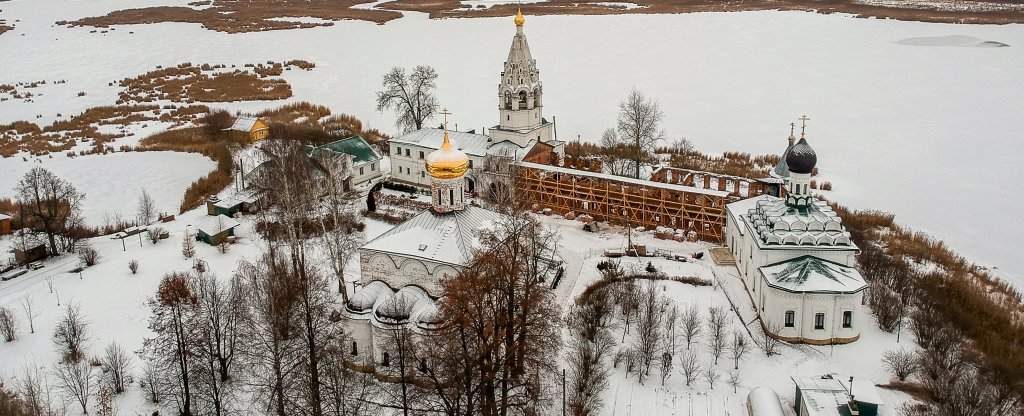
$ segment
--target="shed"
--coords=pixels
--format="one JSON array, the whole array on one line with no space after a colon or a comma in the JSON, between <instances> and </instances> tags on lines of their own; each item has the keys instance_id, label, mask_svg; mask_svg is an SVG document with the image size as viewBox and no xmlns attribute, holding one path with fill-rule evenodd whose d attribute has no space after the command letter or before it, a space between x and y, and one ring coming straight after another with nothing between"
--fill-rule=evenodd
<instances>
[{"instance_id":1,"label":"shed","mask_svg":"<svg viewBox=\"0 0 1024 416\"><path fill-rule=\"evenodd\" d=\"M12 217L6 214L0 213L0 235L10 234L12 230Z\"/></svg>"},{"instance_id":2,"label":"shed","mask_svg":"<svg viewBox=\"0 0 1024 416\"><path fill-rule=\"evenodd\" d=\"M795 409L800 416L877 416L882 405L880 396L874 386L873 382L867 379L855 380L851 377L849 382L841 381L831 375L820 377L792 377L796 386Z\"/></svg>"},{"instance_id":3,"label":"shed","mask_svg":"<svg viewBox=\"0 0 1024 416\"><path fill-rule=\"evenodd\" d=\"M196 230L196 239L203 241L211 245L218 245L224 242L229 237L234 236L234 228L240 225L238 221L230 217L222 215L206 216L201 219L195 224Z\"/></svg>"},{"instance_id":4,"label":"shed","mask_svg":"<svg viewBox=\"0 0 1024 416\"><path fill-rule=\"evenodd\" d=\"M241 133L247 135L248 141L253 142L258 141L266 138L269 134L269 127L261 118L250 116L239 116L235 121L231 127L227 129L228 131Z\"/></svg>"}]
</instances>

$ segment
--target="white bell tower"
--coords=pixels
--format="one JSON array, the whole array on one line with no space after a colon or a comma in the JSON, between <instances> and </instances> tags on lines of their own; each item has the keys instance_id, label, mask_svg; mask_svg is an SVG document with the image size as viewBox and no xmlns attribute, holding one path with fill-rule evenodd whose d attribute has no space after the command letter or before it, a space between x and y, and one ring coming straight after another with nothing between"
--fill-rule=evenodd
<instances>
[{"instance_id":1,"label":"white bell tower","mask_svg":"<svg viewBox=\"0 0 1024 416\"><path fill-rule=\"evenodd\" d=\"M492 128L491 136L494 141L508 140L524 148L532 140L548 142L554 139L552 124L543 118L543 89L536 63L532 56L523 28L525 20L520 10L515 17L516 32L502 73L498 90L499 125Z\"/></svg>"}]
</instances>

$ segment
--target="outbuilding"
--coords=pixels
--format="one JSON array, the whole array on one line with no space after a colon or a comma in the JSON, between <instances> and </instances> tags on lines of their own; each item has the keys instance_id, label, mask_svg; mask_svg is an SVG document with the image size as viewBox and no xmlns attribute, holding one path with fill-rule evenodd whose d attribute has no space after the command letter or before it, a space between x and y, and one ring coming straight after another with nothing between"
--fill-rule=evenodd
<instances>
[{"instance_id":1,"label":"outbuilding","mask_svg":"<svg viewBox=\"0 0 1024 416\"><path fill-rule=\"evenodd\" d=\"M211 245L218 245L224 242L230 237L234 237L234 228L240 225L238 221L230 217L223 215L217 215L215 216L206 216L201 219L195 224L196 230L196 239L203 241Z\"/></svg>"},{"instance_id":2,"label":"outbuilding","mask_svg":"<svg viewBox=\"0 0 1024 416\"><path fill-rule=\"evenodd\" d=\"M0 235L6 235L11 233L12 229L12 217L6 214L0 213Z\"/></svg>"}]
</instances>

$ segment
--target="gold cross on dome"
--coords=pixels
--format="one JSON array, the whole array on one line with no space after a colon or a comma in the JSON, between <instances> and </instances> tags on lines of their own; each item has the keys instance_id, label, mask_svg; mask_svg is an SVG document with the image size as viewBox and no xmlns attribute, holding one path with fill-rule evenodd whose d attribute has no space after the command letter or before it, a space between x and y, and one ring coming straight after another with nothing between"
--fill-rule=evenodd
<instances>
[{"instance_id":1,"label":"gold cross on dome","mask_svg":"<svg viewBox=\"0 0 1024 416\"><path fill-rule=\"evenodd\" d=\"M801 138L802 140L805 136L805 131L807 123L810 119L805 115L801 116L803 117L798 118L798 120L802 121L801 134Z\"/></svg>"},{"instance_id":2,"label":"gold cross on dome","mask_svg":"<svg viewBox=\"0 0 1024 416\"><path fill-rule=\"evenodd\" d=\"M447 116L452 114L445 108L439 113L444 116L443 117L444 129L447 130Z\"/></svg>"}]
</instances>

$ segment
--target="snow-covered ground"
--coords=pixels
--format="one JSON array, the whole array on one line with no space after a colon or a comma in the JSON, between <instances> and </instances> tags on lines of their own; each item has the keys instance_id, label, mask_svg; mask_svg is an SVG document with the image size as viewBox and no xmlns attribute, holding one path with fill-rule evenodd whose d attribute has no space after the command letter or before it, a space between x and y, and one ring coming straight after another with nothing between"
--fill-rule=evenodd
<instances>
[{"instance_id":1,"label":"snow-covered ground","mask_svg":"<svg viewBox=\"0 0 1024 416\"><path fill-rule=\"evenodd\" d=\"M215 169L215 162L200 154L162 151L158 152L122 152L103 155L92 155L69 158L62 154L55 154L51 157L28 157L26 162L20 155L12 158L0 158L0 197L15 197L14 188L28 170L37 166L45 167L60 177L71 182L78 190L87 195L83 205L83 213L88 224L92 226L102 226L105 220L117 217L130 221L136 215L138 198L144 188L151 195L159 212L177 213L186 188L195 180Z\"/></svg>"},{"instance_id":2,"label":"snow-covered ground","mask_svg":"<svg viewBox=\"0 0 1024 416\"><path fill-rule=\"evenodd\" d=\"M69 271L77 265L77 259L69 256L47 260L45 268L0 284L0 304L16 310L22 329L16 342L0 343L0 379L12 380L28 365L49 368L59 360L50 337L55 323L67 304L78 303L88 320L88 356L99 356L105 346L114 341L133 353L141 348L143 338L152 335L147 327L150 312L145 301L154 294L162 276L169 271L190 269L194 262L181 256L181 242L187 225L205 217L205 211L198 208L162 226L170 232L170 238L155 245L130 237L122 249L122 241L99 237L91 242L103 255L99 263L78 274ZM818 376L831 373L884 383L889 379L879 360L883 352L900 346L912 347L911 337L904 336L900 345L893 335L877 331L872 318L865 313L862 339L852 344L833 348L782 344L779 355L766 357L761 349L755 347L739 365L742 381L735 394L725 380L733 364L724 354L717 367L723 379L712 388L702 378L688 388L677 368L663 387L655 375L641 386L633 375L626 375L621 365L614 371L611 384L603 397L605 405L601 415L742 415L747 392L757 387L772 387L789 405L793 401L791 376ZM569 305L587 286L600 278L596 265L604 249L624 247L626 238L624 229L611 226L598 233L585 233L580 223L555 217L541 219L560 234L560 254L567 263L566 276L555 292L560 305ZM706 317L707 307L737 305L738 309L750 308L750 300L743 293L734 268L715 267L706 255L705 260L684 263L659 258L621 259L623 263L651 264L672 276L696 276L712 280L716 273L723 282L721 287L695 287L674 282L658 283L672 304L682 308L695 303ZM241 217L237 243L225 254L203 243L197 243L197 257L207 262L210 271L222 279L235 272L240 260L256 258L264 244L252 230L252 217ZM707 244L656 240L651 233L631 233L635 243L680 254L707 249ZM153 409L135 383L117 399L118 414L149 414ZM28 326L20 312L20 303L28 296L41 313L35 320L36 333L28 334ZM744 331L744 325L757 334L757 324L730 312L729 330ZM367 219L366 238L370 240L393 226ZM879 390L890 408L909 399L905 394ZM713 360L702 339L692 346L704 366ZM358 275L358 260L354 258L349 265L346 278L353 281ZM126 265L132 258L140 261L139 273L133 276ZM133 356L137 371L142 361Z\"/></svg>"},{"instance_id":3,"label":"snow-covered ground","mask_svg":"<svg viewBox=\"0 0 1024 416\"><path fill-rule=\"evenodd\" d=\"M633 374L627 375L621 365L614 370L610 387L603 397L605 407L601 415L745 415L746 394L756 387L769 387L776 391L788 407L792 406L794 386L790 377L814 377L831 374L884 384L890 379L881 362L882 353L889 350L914 347L913 338L904 333L899 344L896 335L880 331L871 315L866 310L855 318L863 323L862 339L851 344L825 347L781 343L780 354L768 358L760 347L756 347L740 362L739 371L742 380L735 394L726 381L733 368L733 362L724 354L715 367L722 378L713 388L701 377L688 388L677 363L665 385L661 385L657 370L651 370L651 378L640 385ZM709 307L721 306L729 310L731 301L742 313L730 312L727 332L748 330L757 338L760 330L749 299L744 290L735 267L716 267L705 252L704 260L686 263L659 258L622 258L620 265L642 269L649 263L670 276L697 276L711 281L720 280L722 287L696 287L676 282L658 282L663 294L681 310L696 303L705 318ZM560 305L568 305L590 284L600 279L597 263L606 259L601 255L606 248L624 249L626 244L625 230L618 227L610 227L597 234L582 231L581 223L554 217L543 217L542 221L558 230L560 237L560 254L568 263L565 281L556 290ZM654 239L651 232L631 234L634 243L647 245L648 250L661 249L677 254L685 254L707 249L707 244ZM903 393L878 389L888 409L883 415L896 415L892 410L911 398ZM706 367L712 360L703 336L690 348L698 354L701 365ZM625 344L620 344L615 348L628 347L630 338L627 334ZM616 335L622 336L621 326Z\"/></svg>"},{"instance_id":4,"label":"snow-covered ground","mask_svg":"<svg viewBox=\"0 0 1024 416\"><path fill-rule=\"evenodd\" d=\"M1024 28L1020 25L958 25L860 19L839 15L768 11L762 12L605 16L527 16L526 30L545 85L545 115L557 117L559 138L597 139L603 129L614 125L618 101L634 86L657 98L666 114L665 127L670 138L689 137L704 151L740 150L757 154L782 152L789 123L804 112L810 116L809 139L818 152L820 170L836 187L829 197L854 207L892 211L901 223L932 233L975 262L996 267L1024 287L1024 258L1015 253L1024 224L1012 218L1013 206L1022 202L1013 181L1024 173L1020 164L1024 86ZM203 29L200 25L172 23L118 27L106 32L54 26L53 22L103 14L113 10L154 5L185 5L189 0L127 0L83 2L16 0L4 3L2 18L21 21L0 40L0 83L66 79L68 83L50 86L32 102L0 102L0 123L23 119L42 122L116 100L116 90L108 82L180 62L237 64L298 58L317 63L315 71L286 71L297 100L313 101L362 118L365 126L391 130L392 114L375 112L374 99L381 75L393 66L431 65L438 69L440 102L454 113L453 123L467 129L495 125L494 89L514 31L511 18L429 20L418 12L384 25L346 20L329 27L231 35ZM954 35L1010 44L1004 48L923 47L898 44L900 40ZM216 104L234 110L258 110L281 102Z\"/></svg>"}]
</instances>

